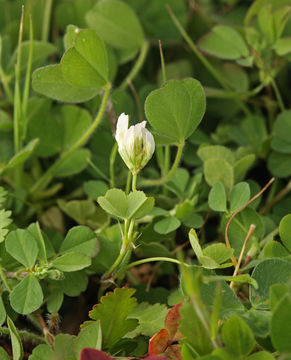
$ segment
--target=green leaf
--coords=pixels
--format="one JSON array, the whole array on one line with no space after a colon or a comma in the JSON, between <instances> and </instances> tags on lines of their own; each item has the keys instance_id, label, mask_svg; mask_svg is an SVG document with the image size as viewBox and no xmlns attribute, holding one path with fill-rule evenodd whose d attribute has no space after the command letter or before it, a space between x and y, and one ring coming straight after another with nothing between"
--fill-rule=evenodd
<instances>
[{"instance_id":1,"label":"green leaf","mask_svg":"<svg viewBox=\"0 0 291 360\"><path fill-rule=\"evenodd\" d=\"M247 357L246 360L275 360L275 359L271 354L271 353L264 351L260 351L258 352L257 352Z\"/></svg>"},{"instance_id":2,"label":"green leaf","mask_svg":"<svg viewBox=\"0 0 291 360\"><path fill-rule=\"evenodd\" d=\"M2 295L0 297L0 326L5 322L6 318L6 310L3 302Z\"/></svg>"},{"instance_id":3,"label":"green leaf","mask_svg":"<svg viewBox=\"0 0 291 360\"><path fill-rule=\"evenodd\" d=\"M269 302L270 310L273 311L277 305L288 292L288 288L286 285L282 284L274 284L272 285L271 285L269 293Z\"/></svg>"},{"instance_id":4,"label":"green leaf","mask_svg":"<svg viewBox=\"0 0 291 360\"><path fill-rule=\"evenodd\" d=\"M62 134L63 142L63 148L68 149L77 142L80 138L88 129L92 123L92 119L90 113L86 110L74 105L64 105L61 109L61 114L63 122L63 130Z\"/></svg>"},{"instance_id":5,"label":"green leaf","mask_svg":"<svg viewBox=\"0 0 291 360\"><path fill-rule=\"evenodd\" d=\"M290 37L284 37L279 39L278 39L275 45L275 49L276 53L280 56L284 56L290 53L291 51L291 41Z\"/></svg>"},{"instance_id":6,"label":"green leaf","mask_svg":"<svg viewBox=\"0 0 291 360\"><path fill-rule=\"evenodd\" d=\"M221 243L214 243L210 245L203 249L203 255L206 256L207 256L214 260L219 264L221 264L228 260L231 256L233 253L233 249L231 249L227 248L225 244Z\"/></svg>"},{"instance_id":7,"label":"green leaf","mask_svg":"<svg viewBox=\"0 0 291 360\"><path fill-rule=\"evenodd\" d=\"M155 223L154 228L155 231L160 234L167 234L175 230L180 227L181 223L175 216L169 216Z\"/></svg>"},{"instance_id":8,"label":"green leaf","mask_svg":"<svg viewBox=\"0 0 291 360\"><path fill-rule=\"evenodd\" d=\"M102 337L101 324L99 320L98 321L90 323L82 328L75 342L75 351L78 359L80 358L80 354L82 349L85 348L91 348L99 350L103 349L102 348Z\"/></svg>"},{"instance_id":9,"label":"green leaf","mask_svg":"<svg viewBox=\"0 0 291 360\"><path fill-rule=\"evenodd\" d=\"M234 176L233 167L225 160L224 159L212 158L205 161L203 169L206 182L211 186L212 186L217 182L221 182L224 186L227 192L231 191L234 181Z\"/></svg>"},{"instance_id":10,"label":"green leaf","mask_svg":"<svg viewBox=\"0 0 291 360\"><path fill-rule=\"evenodd\" d=\"M0 359L3 360L9 360L11 359L7 352L3 349L5 348L0 347Z\"/></svg>"},{"instance_id":11,"label":"green leaf","mask_svg":"<svg viewBox=\"0 0 291 360\"><path fill-rule=\"evenodd\" d=\"M48 296L47 300L47 304L46 304L48 312L53 313L54 313L58 312L62 305L64 298L64 294L61 290L57 289L54 289L52 293Z\"/></svg>"},{"instance_id":12,"label":"green leaf","mask_svg":"<svg viewBox=\"0 0 291 360\"><path fill-rule=\"evenodd\" d=\"M78 252L82 254L86 255L90 257L94 257L97 253L99 248L98 241L96 235L90 228L83 226L76 226L71 228L67 234L59 250L59 254L64 254L70 252Z\"/></svg>"},{"instance_id":13,"label":"green leaf","mask_svg":"<svg viewBox=\"0 0 291 360\"><path fill-rule=\"evenodd\" d=\"M287 136L290 134L291 130L291 110L288 110L283 112L279 114L275 122L274 127L274 135L271 144L272 148L277 151L281 153L285 153L290 154L291 152L291 143L290 136Z\"/></svg>"},{"instance_id":14,"label":"green leaf","mask_svg":"<svg viewBox=\"0 0 291 360\"><path fill-rule=\"evenodd\" d=\"M192 248L197 257L199 257L203 256L203 254L201 246L200 246L198 237L195 230L193 229L191 229L189 233L189 240Z\"/></svg>"},{"instance_id":15,"label":"green leaf","mask_svg":"<svg viewBox=\"0 0 291 360\"><path fill-rule=\"evenodd\" d=\"M10 217L12 213L11 211L6 211L5 209L1 209L0 212L0 243L3 242L9 230L5 228L12 223L12 219Z\"/></svg>"},{"instance_id":16,"label":"green leaf","mask_svg":"<svg viewBox=\"0 0 291 360\"><path fill-rule=\"evenodd\" d=\"M152 197L146 197L145 193L141 191L132 191L127 197L128 205L127 212L127 216L125 216L129 219L133 219L142 217L148 214L152 209L154 205L154 198Z\"/></svg>"},{"instance_id":17,"label":"green leaf","mask_svg":"<svg viewBox=\"0 0 291 360\"><path fill-rule=\"evenodd\" d=\"M79 252L66 252L65 254L59 257L52 261L52 265L56 268L62 271L72 272L75 271L83 269L91 265L91 261L90 257L83 254Z\"/></svg>"},{"instance_id":18,"label":"green leaf","mask_svg":"<svg viewBox=\"0 0 291 360\"><path fill-rule=\"evenodd\" d=\"M43 293L40 285L38 281L34 275L28 274L12 291L10 294L10 300L12 308L18 313L25 315L31 313L36 310L41 306L43 299Z\"/></svg>"},{"instance_id":19,"label":"green leaf","mask_svg":"<svg viewBox=\"0 0 291 360\"><path fill-rule=\"evenodd\" d=\"M90 180L86 182L85 182L83 186L84 187L84 191L88 197L94 200L95 200L100 196L104 196L105 194L108 190L108 186L105 182L98 180Z\"/></svg>"},{"instance_id":20,"label":"green leaf","mask_svg":"<svg viewBox=\"0 0 291 360\"><path fill-rule=\"evenodd\" d=\"M173 80L169 81L160 89L151 92L148 96L145 103L145 111L148 120L154 129L161 135L168 138L169 142L174 144L183 143L193 132L197 127L201 121L205 111L205 98L204 91L201 85L197 80L190 78L182 80Z\"/></svg>"},{"instance_id":21,"label":"green leaf","mask_svg":"<svg viewBox=\"0 0 291 360\"><path fill-rule=\"evenodd\" d=\"M56 52L56 48L53 44L46 42L34 40L33 43L33 51L32 64L33 68L44 63L45 59L49 56ZM23 73L26 69L28 61L30 49L30 41L24 41L21 45L21 56L20 71ZM11 58L8 66L6 72L11 74L13 76L15 72L15 66L17 62L17 56L19 47L17 47L14 52Z\"/></svg>"},{"instance_id":22,"label":"green leaf","mask_svg":"<svg viewBox=\"0 0 291 360\"><path fill-rule=\"evenodd\" d=\"M245 182L241 182L241 183L236 184L233 188L230 195L230 212L233 213L242 207L250 198L250 189L249 184Z\"/></svg>"},{"instance_id":23,"label":"green leaf","mask_svg":"<svg viewBox=\"0 0 291 360\"><path fill-rule=\"evenodd\" d=\"M291 326L291 302L290 298L287 294L278 304L275 308L272 315L271 324L271 336L272 342L277 351L284 352L291 352L291 344L290 340Z\"/></svg>"},{"instance_id":24,"label":"green leaf","mask_svg":"<svg viewBox=\"0 0 291 360\"><path fill-rule=\"evenodd\" d=\"M280 222L279 227L279 232L281 240L287 249L291 252L291 214L287 214L289 215L284 216Z\"/></svg>"},{"instance_id":25,"label":"green leaf","mask_svg":"<svg viewBox=\"0 0 291 360\"><path fill-rule=\"evenodd\" d=\"M250 327L252 330L255 337L265 338L269 335L270 331L270 327L271 313L270 311L266 311L253 309L249 309L242 317Z\"/></svg>"},{"instance_id":26,"label":"green leaf","mask_svg":"<svg viewBox=\"0 0 291 360\"><path fill-rule=\"evenodd\" d=\"M71 103L75 103L87 101L93 98L99 93L99 89L95 88L82 88L76 87L68 83L64 78L59 64L54 65L50 65L45 67L37 68L32 75L32 87L34 91L48 97L59 101Z\"/></svg>"},{"instance_id":27,"label":"green leaf","mask_svg":"<svg viewBox=\"0 0 291 360\"><path fill-rule=\"evenodd\" d=\"M290 254L282 244L276 241L270 241L264 248L264 257L267 258L274 258L278 257L280 258L285 257L290 255Z\"/></svg>"},{"instance_id":28,"label":"green leaf","mask_svg":"<svg viewBox=\"0 0 291 360\"><path fill-rule=\"evenodd\" d=\"M5 167L3 171L4 171L4 173L8 170L12 169L21 164L25 162L30 156L33 152L37 146L39 142L39 139L35 139L31 141L30 141L24 148L17 153L10 159L8 163Z\"/></svg>"},{"instance_id":29,"label":"green leaf","mask_svg":"<svg viewBox=\"0 0 291 360\"><path fill-rule=\"evenodd\" d=\"M42 232L38 223L33 223L28 226L27 231L28 231L33 235L36 242L39 250L38 255L38 259L44 262L48 261L47 260L47 255L46 246L44 238L44 234Z\"/></svg>"},{"instance_id":30,"label":"green leaf","mask_svg":"<svg viewBox=\"0 0 291 360\"><path fill-rule=\"evenodd\" d=\"M185 340L192 346L199 355L204 355L208 354L213 350L213 346L210 339L209 334L205 328L202 324L200 319L195 311L192 303L185 302L182 306L179 311L181 318L179 322L179 330L186 338Z\"/></svg>"},{"instance_id":31,"label":"green leaf","mask_svg":"<svg viewBox=\"0 0 291 360\"><path fill-rule=\"evenodd\" d=\"M65 295L73 297L75 296L79 296L82 292L86 290L88 283L88 277L84 271L76 271L72 272L64 272L64 279L51 282L58 287L58 289L62 291Z\"/></svg>"},{"instance_id":32,"label":"green leaf","mask_svg":"<svg viewBox=\"0 0 291 360\"><path fill-rule=\"evenodd\" d=\"M131 297L135 291L134 289L124 288L117 288L112 292L108 292L105 296L101 298L100 304L96 305L89 314L90 318L94 320L100 320L101 324L103 340L103 346L108 349L109 349L121 338L130 331L133 331L138 325L137 321L133 319L128 319L128 317L137 304L136 299Z\"/></svg>"},{"instance_id":33,"label":"green leaf","mask_svg":"<svg viewBox=\"0 0 291 360\"><path fill-rule=\"evenodd\" d=\"M67 50L61 60L61 69L65 80L72 85L81 88L92 88L100 90L107 82L108 74L107 56L105 47L103 42L94 30L87 29L79 32L75 40L74 47Z\"/></svg>"},{"instance_id":34,"label":"green leaf","mask_svg":"<svg viewBox=\"0 0 291 360\"><path fill-rule=\"evenodd\" d=\"M13 360L22 360L24 355L23 347L21 339L13 322L8 316L7 318L7 323L10 333L11 340L12 346Z\"/></svg>"},{"instance_id":35,"label":"green leaf","mask_svg":"<svg viewBox=\"0 0 291 360\"><path fill-rule=\"evenodd\" d=\"M34 265L37 258L38 252L38 247L35 239L33 235L29 231L20 229L10 232L6 239L5 244L7 252L19 262L28 268L32 268Z\"/></svg>"},{"instance_id":36,"label":"green leaf","mask_svg":"<svg viewBox=\"0 0 291 360\"><path fill-rule=\"evenodd\" d=\"M157 303L153 305L143 302L134 308L128 317L130 319L137 319L139 324L137 328L126 336L133 337L139 335L143 335L151 337L152 336L163 328L164 328L165 324L164 325L165 320L168 310L166 306L162 304Z\"/></svg>"},{"instance_id":37,"label":"green leaf","mask_svg":"<svg viewBox=\"0 0 291 360\"><path fill-rule=\"evenodd\" d=\"M90 159L91 155L90 151L87 149L82 148L76 150L72 153L56 168L54 172L54 176L59 177L65 177L73 175L78 173L84 170L88 165L88 159Z\"/></svg>"},{"instance_id":38,"label":"green leaf","mask_svg":"<svg viewBox=\"0 0 291 360\"><path fill-rule=\"evenodd\" d=\"M142 217L148 214L152 209L154 205L154 197L146 197L145 193L141 191L134 191L127 195L120 189L111 189L106 192L105 196L98 197L98 202L101 207L107 212L111 215L124 219L133 219Z\"/></svg>"},{"instance_id":39,"label":"green leaf","mask_svg":"<svg viewBox=\"0 0 291 360\"><path fill-rule=\"evenodd\" d=\"M92 10L87 13L86 18L88 25L95 30L103 39L107 43L113 47L119 49L126 49L139 48L145 41L142 27L141 26L139 20L133 10L126 4L120 1L114 0L100 0Z\"/></svg>"},{"instance_id":40,"label":"green leaf","mask_svg":"<svg viewBox=\"0 0 291 360\"><path fill-rule=\"evenodd\" d=\"M268 309L269 292L271 285L276 284L286 284L289 282L291 275L291 263L281 259L267 259L264 260L256 266L252 274L252 278L256 280L259 286L257 290L251 288L250 296L250 300L252 304L255 308L262 309Z\"/></svg>"},{"instance_id":41,"label":"green leaf","mask_svg":"<svg viewBox=\"0 0 291 360\"><path fill-rule=\"evenodd\" d=\"M109 189L105 195L106 196L98 197L98 202L101 207L109 214L123 219L126 218L127 212L127 197L125 193L121 190L119 189Z\"/></svg>"},{"instance_id":42,"label":"green leaf","mask_svg":"<svg viewBox=\"0 0 291 360\"><path fill-rule=\"evenodd\" d=\"M240 58L249 56L249 51L247 45L244 40L241 36L236 30L229 26L217 25L212 30L212 31L205 35L201 38L198 44L200 50L208 54L222 59L231 60L235 60Z\"/></svg>"},{"instance_id":43,"label":"green leaf","mask_svg":"<svg viewBox=\"0 0 291 360\"><path fill-rule=\"evenodd\" d=\"M215 182L212 188L209 193L208 200L209 206L212 210L217 211L224 212L227 210L226 205L226 196L225 189L222 183L220 182Z\"/></svg>"},{"instance_id":44,"label":"green leaf","mask_svg":"<svg viewBox=\"0 0 291 360\"><path fill-rule=\"evenodd\" d=\"M235 157L232 151L226 147L225 146L217 145L203 145L201 146L200 146L197 153L198 155L204 163L208 160L211 159L222 159L229 163L230 165L234 165L235 161Z\"/></svg>"},{"instance_id":45,"label":"green leaf","mask_svg":"<svg viewBox=\"0 0 291 360\"><path fill-rule=\"evenodd\" d=\"M273 175L277 177L280 177L285 178L290 176L291 174L291 154L289 154L273 151L268 158L268 168Z\"/></svg>"},{"instance_id":46,"label":"green leaf","mask_svg":"<svg viewBox=\"0 0 291 360\"><path fill-rule=\"evenodd\" d=\"M248 355L254 347L255 343L254 336L250 328L242 319L237 316L234 316L227 320L222 329L222 337L223 341L226 346L231 352L239 357Z\"/></svg>"}]
</instances>

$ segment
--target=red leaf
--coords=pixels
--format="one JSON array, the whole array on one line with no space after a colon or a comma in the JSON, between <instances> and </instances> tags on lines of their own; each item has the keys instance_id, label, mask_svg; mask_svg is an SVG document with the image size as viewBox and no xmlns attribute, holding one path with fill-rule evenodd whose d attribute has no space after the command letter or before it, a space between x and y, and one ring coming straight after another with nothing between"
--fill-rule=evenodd
<instances>
[{"instance_id":1,"label":"red leaf","mask_svg":"<svg viewBox=\"0 0 291 360\"><path fill-rule=\"evenodd\" d=\"M165 327L169 334L169 339L172 341L177 341L183 338L183 335L178 331L180 315L179 312L180 307L182 306L182 302L181 302L176 305L170 309L165 319Z\"/></svg>"},{"instance_id":2,"label":"red leaf","mask_svg":"<svg viewBox=\"0 0 291 360\"><path fill-rule=\"evenodd\" d=\"M163 329L159 331L159 332L152 336L152 337L149 341L149 355L156 355L160 354L164 352L168 344L169 336L168 331L165 329Z\"/></svg>"},{"instance_id":3,"label":"red leaf","mask_svg":"<svg viewBox=\"0 0 291 360\"><path fill-rule=\"evenodd\" d=\"M110 356L103 352L92 348L85 348L81 350L80 360L112 360L112 358Z\"/></svg>"}]
</instances>

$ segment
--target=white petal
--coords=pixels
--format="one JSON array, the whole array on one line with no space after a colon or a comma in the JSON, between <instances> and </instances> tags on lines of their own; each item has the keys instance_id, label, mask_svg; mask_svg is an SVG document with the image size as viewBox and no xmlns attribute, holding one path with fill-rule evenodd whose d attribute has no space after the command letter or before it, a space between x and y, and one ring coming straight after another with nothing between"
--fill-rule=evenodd
<instances>
[{"instance_id":1,"label":"white petal","mask_svg":"<svg viewBox=\"0 0 291 360\"><path fill-rule=\"evenodd\" d=\"M128 115L127 115L124 113L122 113L119 117L117 122L116 133L115 137L118 143L123 141L125 134L128 129Z\"/></svg>"}]
</instances>

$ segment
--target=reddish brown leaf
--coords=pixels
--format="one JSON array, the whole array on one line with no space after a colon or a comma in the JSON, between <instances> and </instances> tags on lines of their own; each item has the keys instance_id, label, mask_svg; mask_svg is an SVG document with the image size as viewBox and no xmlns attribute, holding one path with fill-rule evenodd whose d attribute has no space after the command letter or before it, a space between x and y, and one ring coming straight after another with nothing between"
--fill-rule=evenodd
<instances>
[{"instance_id":1,"label":"reddish brown leaf","mask_svg":"<svg viewBox=\"0 0 291 360\"><path fill-rule=\"evenodd\" d=\"M159 332L152 336L152 337L149 341L149 355L156 355L160 354L164 352L168 344L169 336L168 331L165 329L163 329L159 331Z\"/></svg>"},{"instance_id":2,"label":"reddish brown leaf","mask_svg":"<svg viewBox=\"0 0 291 360\"><path fill-rule=\"evenodd\" d=\"M167 354L169 359L182 360L182 355L180 350L180 346L179 344L176 344L168 346L165 352L166 356Z\"/></svg>"},{"instance_id":3,"label":"reddish brown leaf","mask_svg":"<svg viewBox=\"0 0 291 360\"><path fill-rule=\"evenodd\" d=\"M85 348L81 350L80 360L112 360L112 358L110 356L103 352L92 348Z\"/></svg>"},{"instance_id":4,"label":"reddish brown leaf","mask_svg":"<svg viewBox=\"0 0 291 360\"><path fill-rule=\"evenodd\" d=\"M169 339L172 341L177 341L183 338L183 335L178 331L180 315L179 312L180 307L182 306L182 302L176 305L170 309L165 319L165 327L169 334Z\"/></svg>"}]
</instances>

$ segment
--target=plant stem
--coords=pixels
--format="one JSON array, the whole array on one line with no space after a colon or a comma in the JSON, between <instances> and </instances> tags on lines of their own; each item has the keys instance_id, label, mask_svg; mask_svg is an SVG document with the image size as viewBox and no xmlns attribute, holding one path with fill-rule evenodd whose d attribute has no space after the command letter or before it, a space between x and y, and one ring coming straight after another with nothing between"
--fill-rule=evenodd
<instances>
[{"instance_id":1,"label":"plant stem","mask_svg":"<svg viewBox=\"0 0 291 360\"><path fill-rule=\"evenodd\" d=\"M136 185L137 177L137 173L133 173L132 182L132 191L136 191Z\"/></svg>"},{"instance_id":2,"label":"plant stem","mask_svg":"<svg viewBox=\"0 0 291 360\"><path fill-rule=\"evenodd\" d=\"M18 43L17 56L17 60L15 68L15 79L14 102L14 149L15 153L19 152L21 148L21 119L22 117L20 91L20 83L21 61L21 54L23 30L24 14L24 6L22 6L22 10L19 30Z\"/></svg>"},{"instance_id":3,"label":"plant stem","mask_svg":"<svg viewBox=\"0 0 291 360\"><path fill-rule=\"evenodd\" d=\"M13 101L13 94L9 86L9 79L5 74L0 64L0 78L4 89L8 98L8 101L12 103Z\"/></svg>"},{"instance_id":4,"label":"plant stem","mask_svg":"<svg viewBox=\"0 0 291 360\"><path fill-rule=\"evenodd\" d=\"M194 53L212 75L225 90L232 90L229 86L225 81L223 77L212 65L206 58L202 53L200 53L197 47L185 30L174 13L169 5L166 5L166 7L172 20L176 26L182 36ZM236 97L234 100L238 105L245 113L247 116L251 115L251 113L247 106L246 106L240 98Z\"/></svg>"},{"instance_id":5,"label":"plant stem","mask_svg":"<svg viewBox=\"0 0 291 360\"><path fill-rule=\"evenodd\" d=\"M183 151L184 146L184 142L180 144L179 144L174 162L171 168L168 173L164 176L158 179L154 179L144 180L140 182L140 186L150 186L161 185L165 183L170 180L171 176L172 177L176 170L180 162Z\"/></svg>"},{"instance_id":6,"label":"plant stem","mask_svg":"<svg viewBox=\"0 0 291 360\"><path fill-rule=\"evenodd\" d=\"M146 58L149 48L149 44L146 40L141 47L139 55L135 63L135 64L130 72L127 76L123 81L119 87L120 89L125 90L128 85L135 77L138 73L142 67Z\"/></svg>"},{"instance_id":7,"label":"plant stem","mask_svg":"<svg viewBox=\"0 0 291 360\"><path fill-rule=\"evenodd\" d=\"M112 189L115 185L114 167L114 165L117 153L118 147L118 145L116 141L113 146L111 151L109 163L110 181L110 186Z\"/></svg>"},{"instance_id":8,"label":"plant stem","mask_svg":"<svg viewBox=\"0 0 291 360\"><path fill-rule=\"evenodd\" d=\"M182 263L182 262L176 259L165 257L153 257L149 258L138 260L127 265L127 269L140 265L146 263L150 262L163 261L174 263L179 265L183 264L185 266L189 267L190 265L186 263Z\"/></svg>"},{"instance_id":9,"label":"plant stem","mask_svg":"<svg viewBox=\"0 0 291 360\"><path fill-rule=\"evenodd\" d=\"M27 340L37 343L45 343L45 342L44 338L40 336L24 330L18 330L18 334L21 335L19 336ZM0 334L6 335L10 335L10 331L9 328L4 327L0 327Z\"/></svg>"},{"instance_id":10,"label":"plant stem","mask_svg":"<svg viewBox=\"0 0 291 360\"><path fill-rule=\"evenodd\" d=\"M251 224L248 231L247 235L245 239L242 247L241 250L238 261L237 262L233 275L234 278L238 273L241 263L243 256L247 243L250 238L256 227L255 225ZM230 284L230 288L233 289L234 285L234 284L233 280Z\"/></svg>"},{"instance_id":11,"label":"plant stem","mask_svg":"<svg viewBox=\"0 0 291 360\"><path fill-rule=\"evenodd\" d=\"M48 41L49 35L50 26L51 16L51 12L53 0L46 0L44 10L43 22L42 31L42 41Z\"/></svg>"},{"instance_id":12,"label":"plant stem","mask_svg":"<svg viewBox=\"0 0 291 360\"><path fill-rule=\"evenodd\" d=\"M103 117L106 108L106 104L110 94L111 84L107 83L105 87L105 91L103 97L99 110L95 119L91 125L84 134L80 137L78 141L76 141L72 147L62 154L59 158L43 175L30 189L30 193L34 193L42 188L44 184L47 185L52 179L54 171L76 150L85 144L98 126Z\"/></svg>"},{"instance_id":13,"label":"plant stem","mask_svg":"<svg viewBox=\"0 0 291 360\"><path fill-rule=\"evenodd\" d=\"M126 194L129 194L130 190L131 178L132 180L132 174L130 170L128 170L128 173L126 185Z\"/></svg>"},{"instance_id":14,"label":"plant stem","mask_svg":"<svg viewBox=\"0 0 291 360\"><path fill-rule=\"evenodd\" d=\"M265 205L259 212L260 215L262 215L264 214L270 209L280 200L285 196L288 194L291 189L291 179L284 188L271 200L266 204Z\"/></svg>"},{"instance_id":15,"label":"plant stem","mask_svg":"<svg viewBox=\"0 0 291 360\"><path fill-rule=\"evenodd\" d=\"M225 229L225 242L227 247L230 248L231 248L231 246L228 238L228 234L227 234L229 226L231 222L237 214L241 211L257 198L274 182L275 178L271 178L269 182L254 196L240 208L235 212L232 214L227 223ZM237 262L233 254L231 257L232 262L235 267L237 266Z\"/></svg>"},{"instance_id":16,"label":"plant stem","mask_svg":"<svg viewBox=\"0 0 291 360\"><path fill-rule=\"evenodd\" d=\"M34 38L33 32L33 28L32 17L30 13L30 21L29 26L30 34L30 38L29 55L27 63L26 75L25 80L23 93L22 106L22 120L23 124L22 139L24 141L26 136L27 128L27 115L26 117L29 94L30 86L31 71L32 67L33 49L33 36Z\"/></svg>"},{"instance_id":17,"label":"plant stem","mask_svg":"<svg viewBox=\"0 0 291 360\"><path fill-rule=\"evenodd\" d=\"M3 283L6 289L10 294L11 290L11 289L7 281L7 278L5 274L1 264L0 265L0 276Z\"/></svg>"},{"instance_id":18,"label":"plant stem","mask_svg":"<svg viewBox=\"0 0 291 360\"><path fill-rule=\"evenodd\" d=\"M91 160L91 159L88 158L87 161L88 163L96 173L97 174L103 178L104 180L109 182L109 178L94 164Z\"/></svg>"},{"instance_id":19,"label":"plant stem","mask_svg":"<svg viewBox=\"0 0 291 360\"><path fill-rule=\"evenodd\" d=\"M165 63L163 53L161 40L159 40L159 44L160 56L161 62L162 76L163 82L164 84L167 80L166 72L165 67Z\"/></svg>"},{"instance_id":20,"label":"plant stem","mask_svg":"<svg viewBox=\"0 0 291 360\"><path fill-rule=\"evenodd\" d=\"M274 90L276 97L277 98L280 109L282 112L286 110L281 96L280 92L276 83L274 79L272 77L271 82L272 86Z\"/></svg>"}]
</instances>

